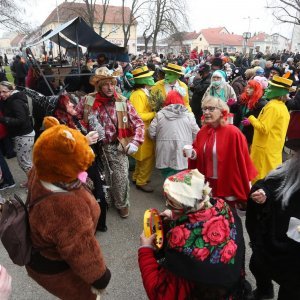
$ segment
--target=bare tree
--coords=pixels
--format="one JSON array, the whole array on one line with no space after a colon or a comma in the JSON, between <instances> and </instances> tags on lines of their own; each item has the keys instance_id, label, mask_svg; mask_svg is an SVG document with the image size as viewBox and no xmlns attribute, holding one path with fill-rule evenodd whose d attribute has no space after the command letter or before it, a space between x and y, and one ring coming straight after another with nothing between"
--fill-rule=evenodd
<instances>
[{"instance_id":1,"label":"bare tree","mask_svg":"<svg viewBox=\"0 0 300 300\"><path fill-rule=\"evenodd\" d=\"M170 35L179 31L179 28L184 28L188 26L188 22L186 14L185 15L186 9L186 4L185 0L155 0L151 2L151 3L149 8L151 12L154 12L154 15L152 19L153 23L153 37L152 52L156 52L157 40L160 35Z\"/></svg>"},{"instance_id":2,"label":"bare tree","mask_svg":"<svg viewBox=\"0 0 300 300\"><path fill-rule=\"evenodd\" d=\"M106 19L106 16L109 5L110 0L101 0L101 3L98 5L95 0L83 0L79 1L73 0L74 5L72 8L71 4L68 8L70 13L70 17L74 15L74 11L76 15L80 16L85 19L92 28L94 28L95 24L95 16L98 12L100 13L99 28L99 35L102 36L103 27ZM84 11L81 6L77 6L75 3L80 3L84 2L86 8Z\"/></svg>"},{"instance_id":3,"label":"bare tree","mask_svg":"<svg viewBox=\"0 0 300 300\"><path fill-rule=\"evenodd\" d=\"M23 20L22 19L22 15L24 15L25 10L22 6L20 2L21 1L5 0L1 0L0 3L0 12L1 10L0 19L0 27L15 31L19 31L23 33L28 33L31 29L31 28L28 23Z\"/></svg>"},{"instance_id":4,"label":"bare tree","mask_svg":"<svg viewBox=\"0 0 300 300\"><path fill-rule=\"evenodd\" d=\"M153 36L153 30L151 30L152 28L151 20L150 19L150 23L145 27L142 35L144 39L145 49L144 51L147 53L148 51L148 45Z\"/></svg>"},{"instance_id":5,"label":"bare tree","mask_svg":"<svg viewBox=\"0 0 300 300\"><path fill-rule=\"evenodd\" d=\"M266 8L273 9L273 15L276 19L282 23L289 23L293 24L300 25L300 1L298 0L274 0L272 1L267 1L267 5Z\"/></svg>"},{"instance_id":6,"label":"bare tree","mask_svg":"<svg viewBox=\"0 0 300 300\"><path fill-rule=\"evenodd\" d=\"M103 26L105 22L107 12L109 5L110 0L101 0L102 8L102 13L99 25L99 35L102 36ZM105 36L105 38L108 37L109 34Z\"/></svg>"},{"instance_id":7,"label":"bare tree","mask_svg":"<svg viewBox=\"0 0 300 300\"><path fill-rule=\"evenodd\" d=\"M133 0L131 1L131 5L129 11L128 10L125 5L125 0L122 0L122 28L124 36L124 47L128 47L128 42L130 38L131 31L131 27L137 23L137 21L141 16L142 9L149 0ZM130 13L128 15L127 11L128 12Z\"/></svg>"}]
</instances>

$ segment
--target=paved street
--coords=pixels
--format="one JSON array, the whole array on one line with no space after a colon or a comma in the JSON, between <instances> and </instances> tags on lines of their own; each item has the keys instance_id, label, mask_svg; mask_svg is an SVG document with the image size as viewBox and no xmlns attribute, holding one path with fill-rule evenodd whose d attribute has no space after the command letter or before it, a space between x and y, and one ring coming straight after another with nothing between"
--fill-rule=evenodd
<instances>
[{"instance_id":1,"label":"paved street","mask_svg":"<svg viewBox=\"0 0 300 300\"><path fill-rule=\"evenodd\" d=\"M102 248L107 265L111 271L112 275L111 281L104 295L101 299L113 300L117 300L147 299L142 284L137 262L137 251L139 244L139 236L142 230L144 212L147 208L154 207L162 210L164 207L164 202L162 194L162 178L157 170L152 177L152 183L155 188L155 192L151 194L147 194L137 190L134 186L131 186L131 204L130 217L125 220L121 219L114 208L110 208L108 215L108 231L105 233L97 233L97 238ZM38 300L36 299L48 300L57 299L39 286L27 276L25 268L19 267L13 264L10 260L1 243L0 250L0 262L7 268L13 279L13 291L11 299L26 300ZM18 166L15 158L8 161L16 181L16 188L0 192L3 197L7 196L11 193L16 192L24 199L26 198L25 190L19 188L19 183L25 180L25 176ZM248 270L248 279L254 287L253 278ZM249 262L249 249L247 247L246 264ZM245 233L246 243L248 239Z\"/></svg>"}]
</instances>

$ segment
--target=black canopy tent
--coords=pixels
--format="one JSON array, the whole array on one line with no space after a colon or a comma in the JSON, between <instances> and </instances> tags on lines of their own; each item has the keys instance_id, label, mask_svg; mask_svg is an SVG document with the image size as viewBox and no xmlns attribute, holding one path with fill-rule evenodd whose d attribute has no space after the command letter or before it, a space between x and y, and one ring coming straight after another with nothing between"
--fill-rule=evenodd
<instances>
[{"instance_id":1,"label":"black canopy tent","mask_svg":"<svg viewBox=\"0 0 300 300\"><path fill-rule=\"evenodd\" d=\"M71 48L75 46L83 46L87 48L89 55L91 52L91 57L99 53L103 53L110 59L121 61L129 61L129 57L127 52L124 47L120 47L110 42L103 38L94 31L81 17L77 17L57 27L52 31L37 42L27 47L30 47L43 42L47 40L50 40L61 46L65 48ZM71 41L66 40L63 36L64 36Z\"/></svg>"}]
</instances>

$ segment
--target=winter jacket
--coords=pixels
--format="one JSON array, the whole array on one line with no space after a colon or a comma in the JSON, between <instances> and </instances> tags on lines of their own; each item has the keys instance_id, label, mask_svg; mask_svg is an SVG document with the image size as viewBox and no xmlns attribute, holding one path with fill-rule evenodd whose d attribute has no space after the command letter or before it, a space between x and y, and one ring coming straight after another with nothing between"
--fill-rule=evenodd
<instances>
[{"instance_id":1,"label":"winter jacket","mask_svg":"<svg viewBox=\"0 0 300 300\"><path fill-rule=\"evenodd\" d=\"M235 78L231 83L231 85L237 97L238 98L243 92L247 84L245 80L244 80L242 76L239 76Z\"/></svg>"},{"instance_id":2,"label":"winter jacket","mask_svg":"<svg viewBox=\"0 0 300 300\"><path fill-rule=\"evenodd\" d=\"M188 164L187 158L184 157L182 152L184 145L191 145L199 130L199 128L193 115L185 106L177 104L171 104L159 111L151 123L149 129L149 133L150 137L156 140L156 168L160 169L165 168L171 168L177 170L183 170L187 168Z\"/></svg>"},{"instance_id":3,"label":"winter jacket","mask_svg":"<svg viewBox=\"0 0 300 300\"><path fill-rule=\"evenodd\" d=\"M287 130L290 118L290 115L286 107L284 102L274 99L264 106L257 118L252 115L248 118L251 124L254 128L254 133L251 151L251 158L259 173L259 174L254 181L264 178L269 172L279 166L282 162L282 152L285 140Z\"/></svg>"},{"instance_id":4,"label":"winter jacket","mask_svg":"<svg viewBox=\"0 0 300 300\"><path fill-rule=\"evenodd\" d=\"M225 102L227 102L229 98L237 99L236 95L233 88L227 83L225 83L225 84L217 88L214 88L214 87L210 85L208 89L206 90L205 94L204 94L202 99L204 99L208 96L210 95L210 90L213 89L213 94L212 96L219 98L221 98L217 95L220 94L220 90L223 88L225 91L225 98L226 98Z\"/></svg>"},{"instance_id":5,"label":"winter jacket","mask_svg":"<svg viewBox=\"0 0 300 300\"><path fill-rule=\"evenodd\" d=\"M160 90L162 94L164 99L165 99L167 95L166 93L165 86L165 81L163 80L159 80L161 81L156 82L154 86L152 87L151 92L152 93L154 93ZM188 88L186 84L183 82L179 80L177 80L178 83L181 88L184 88L185 92L186 92L184 98L184 105L189 109L187 110L191 111L191 108L189 102Z\"/></svg>"},{"instance_id":6,"label":"winter jacket","mask_svg":"<svg viewBox=\"0 0 300 300\"><path fill-rule=\"evenodd\" d=\"M252 125L246 126L242 126L241 122L244 118L248 118L251 114L252 115L257 118L263 108L268 102L268 101L262 98L256 103L256 104L254 108L250 110L248 109L246 105L242 104L241 103L236 105L237 109L236 113L234 115L234 125L235 125L241 129L246 138L249 145L252 144L253 135L254 133L254 129Z\"/></svg>"},{"instance_id":7,"label":"winter jacket","mask_svg":"<svg viewBox=\"0 0 300 300\"><path fill-rule=\"evenodd\" d=\"M201 127L201 117L203 113L201 108L203 96L210 84L211 79L211 75L210 73L207 77L203 78L195 78L193 82L193 94L191 103L191 107L196 119L197 124Z\"/></svg>"},{"instance_id":8,"label":"winter jacket","mask_svg":"<svg viewBox=\"0 0 300 300\"><path fill-rule=\"evenodd\" d=\"M144 141L140 146L138 152L133 155L133 156L136 160L141 161L153 155L154 157L154 144L152 140L148 137L147 130L151 122L155 115L155 112L153 112L150 106L148 101L148 97L143 89L139 89L137 90L132 92L131 96L130 97L130 102L133 106L141 119L144 123L146 135L145 133L144 137Z\"/></svg>"},{"instance_id":9,"label":"winter jacket","mask_svg":"<svg viewBox=\"0 0 300 300\"><path fill-rule=\"evenodd\" d=\"M266 178L257 182L253 187L250 194L259 189L263 189L266 194L266 202L263 204L258 204L249 198L247 207L246 218L246 228L249 235L253 251L257 256L259 255L265 269L278 284L289 284L292 286L297 286L299 292L300 271L299 273L300 265L299 255L300 249L299 232L295 226L291 226L291 223L297 221L299 225L300 215L300 204L299 200L300 194L299 190L294 192L290 196L288 205L283 209L282 203L276 192L277 190L286 179L279 176L276 178ZM290 235L286 235L289 231ZM287 160L285 163L289 163Z\"/></svg>"},{"instance_id":10,"label":"winter jacket","mask_svg":"<svg viewBox=\"0 0 300 300\"><path fill-rule=\"evenodd\" d=\"M25 94L21 92L15 91L4 101L3 110L3 117L0 117L0 122L6 125L9 136L11 137L27 135L33 131L33 127L32 120L30 114L28 102L27 98Z\"/></svg>"},{"instance_id":11,"label":"winter jacket","mask_svg":"<svg viewBox=\"0 0 300 300\"><path fill-rule=\"evenodd\" d=\"M139 265L141 272L144 287L150 300L176 300L174 299L182 300L187 298L190 294L193 287L193 284L184 279L177 276L172 273L164 268L160 268L154 255L154 251L149 248L140 248L138 254Z\"/></svg>"}]
</instances>

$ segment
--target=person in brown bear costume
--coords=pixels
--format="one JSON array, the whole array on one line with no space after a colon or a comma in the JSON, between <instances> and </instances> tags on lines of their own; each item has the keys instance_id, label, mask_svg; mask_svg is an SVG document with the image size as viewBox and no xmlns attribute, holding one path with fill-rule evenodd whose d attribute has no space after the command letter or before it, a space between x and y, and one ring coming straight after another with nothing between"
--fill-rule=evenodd
<instances>
[{"instance_id":1,"label":"person in brown bear costume","mask_svg":"<svg viewBox=\"0 0 300 300\"><path fill-rule=\"evenodd\" d=\"M106 288L110 280L111 274L105 264L101 249L95 237L96 226L100 213L100 208L93 195L84 184L87 175L85 171L92 163L94 159L94 154L85 137L77 130L59 124L58 120L52 117L47 117L44 121L45 130L35 144L33 152L33 167L29 174L28 205L35 205L29 209L29 221L33 246L39 250L33 253L31 261L26 267L29 276L48 291L60 299L73 300L90 300L95 299L102 289Z\"/></svg>"}]
</instances>

